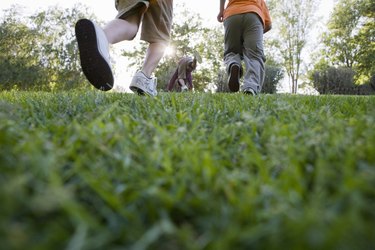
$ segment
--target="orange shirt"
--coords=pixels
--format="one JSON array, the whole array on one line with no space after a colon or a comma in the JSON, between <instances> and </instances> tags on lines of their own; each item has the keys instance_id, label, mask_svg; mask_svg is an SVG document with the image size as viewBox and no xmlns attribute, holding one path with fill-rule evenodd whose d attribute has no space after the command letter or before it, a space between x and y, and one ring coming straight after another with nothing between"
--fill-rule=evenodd
<instances>
[{"instance_id":1,"label":"orange shirt","mask_svg":"<svg viewBox=\"0 0 375 250\"><path fill-rule=\"evenodd\" d=\"M267 27L271 25L271 19L269 11L267 6L264 0L229 0L229 4L228 2L226 9L224 11L224 19L237 14L250 13L254 13L258 14L261 19L262 19L264 27Z\"/></svg>"}]
</instances>

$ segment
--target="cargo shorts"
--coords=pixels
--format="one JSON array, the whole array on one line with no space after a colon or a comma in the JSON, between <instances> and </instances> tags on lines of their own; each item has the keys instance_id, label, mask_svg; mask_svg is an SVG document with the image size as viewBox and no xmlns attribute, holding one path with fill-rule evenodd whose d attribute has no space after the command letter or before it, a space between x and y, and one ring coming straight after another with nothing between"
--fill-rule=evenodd
<instances>
[{"instance_id":1,"label":"cargo shorts","mask_svg":"<svg viewBox=\"0 0 375 250\"><path fill-rule=\"evenodd\" d=\"M141 28L141 40L151 43L158 42L164 43L168 43L170 39L173 15L173 0L115 0L115 6L118 11L116 18L123 19L136 14L141 16L142 27Z\"/></svg>"}]
</instances>

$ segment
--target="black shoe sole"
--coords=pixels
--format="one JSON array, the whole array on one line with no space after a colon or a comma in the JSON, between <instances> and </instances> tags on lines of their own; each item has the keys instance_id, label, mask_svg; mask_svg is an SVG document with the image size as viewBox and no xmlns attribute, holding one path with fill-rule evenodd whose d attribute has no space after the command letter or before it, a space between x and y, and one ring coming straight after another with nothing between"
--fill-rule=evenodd
<instances>
[{"instance_id":1,"label":"black shoe sole","mask_svg":"<svg viewBox=\"0 0 375 250\"><path fill-rule=\"evenodd\" d=\"M247 91L245 91L247 90L243 91L244 94L254 96L256 95L255 92Z\"/></svg>"},{"instance_id":2,"label":"black shoe sole","mask_svg":"<svg viewBox=\"0 0 375 250\"><path fill-rule=\"evenodd\" d=\"M130 87L130 91L131 90L135 93L139 95L143 95L141 96L145 95L145 92L139 88L137 87Z\"/></svg>"},{"instance_id":3,"label":"black shoe sole","mask_svg":"<svg viewBox=\"0 0 375 250\"><path fill-rule=\"evenodd\" d=\"M76 39L77 39L80 58L82 70L88 81L96 88L103 91L107 91L113 88L114 82L112 71L106 60L103 58L98 49L98 46L95 28L93 23L89 20L85 19L80 19L76 24L75 29Z\"/></svg>"},{"instance_id":4,"label":"black shoe sole","mask_svg":"<svg viewBox=\"0 0 375 250\"><path fill-rule=\"evenodd\" d=\"M240 67L237 65L232 65L230 68L230 73L228 81L228 86L230 91L233 92L238 92L239 90L239 85Z\"/></svg>"}]
</instances>

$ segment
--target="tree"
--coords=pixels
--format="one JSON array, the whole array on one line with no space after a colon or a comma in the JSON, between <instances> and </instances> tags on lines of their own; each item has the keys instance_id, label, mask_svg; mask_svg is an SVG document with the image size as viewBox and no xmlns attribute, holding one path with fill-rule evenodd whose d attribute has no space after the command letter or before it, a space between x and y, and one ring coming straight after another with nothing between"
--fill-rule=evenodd
<instances>
[{"instance_id":1,"label":"tree","mask_svg":"<svg viewBox=\"0 0 375 250\"><path fill-rule=\"evenodd\" d=\"M361 76L357 78L363 78L367 82L371 82L371 78L375 76L375 18L375 2L370 0L362 0L359 6L361 15L361 23L357 37L360 48L358 55L358 65L357 70Z\"/></svg>"},{"instance_id":2,"label":"tree","mask_svg":"<svg viewBox=\"0 0 375 250\"><path fill-rule=\"evenodd\" d=\"M308 33L314 21L314 15L312 14L316 8L317 4L317 0L271 0L269 4L273 18L273 22L275 23L274 27L278 27L277 32L278 39L274 39L272 44L273 44L280 54L282 60L282 64L289 78L292 93L297 93L298 87L298 81L301 73L302 53L307 41Z\"/></svg>"},{"instance_id":3,"label":"tree","mask_svg":"<svg viewBox=\"0 0 375 250\"><path fill-rule=\"evenodd\" d=\"M56 7L52 7L46 11L42 11L30 16L22 17L21 13L15 10L22 9L18 6L14 6L5 12L0 23L0 71L1 69L0 80L1 88L6 89L10 89L16 86L22 89L37 89L50 90L51 88L68 89L75 87L80 87L79 83L84 81L84 77L80 70L77 47L74 34L74 24L79 18L86 17L95 19L95 17L83 11L84 6L76 4L73 8L61 10Z\"/></svg>"},{"instance_id":4,"label":"tree","mask_svg":"<svg viewBox=\"0 0 375 250\"><path fill-rule=\"evenodd\" d=\"M322 39L325 46L322 53L323 57L329 66L343 66L351 69L356 72L355 78L357 83L361 83L369 81L371 76L375 74L375 2L370 0L340 0L336 5L328 23L328 31L323 35Z\"/></svg>"},{"instance_id":5,"label":"tree","mask_svg":"<svg viewBox=\"0 0 375 250\"><path fill-rule=\"evenodd\" d=\"M98 19L94 15L87 12L86 7L80 4L76 4L72 8L64 9L59 9L56 7L52 7L44 11L42 11L30 17L31 29L38 34L40 39L37 42L35 49L38 51L39 55L43 55L40 59L40 64L44 67L48 69L50 74L49 78L50 82L59 85L59 88L64 89L68 89L80 87L80 85L84 80L79 61L79 55L74 31L74 27L77 20L83 18L88 18L96 21Z\"/></svg>"},{"instance_id":6,"label":"tree","mask_svg":"<svg viewBox=\"0 0 375 250\"><path fill-rule=\"evenodd\" d=\"M10 89L15 85L22 88L26 86L31 82L36 82L44 76L46 72L38 63L38 57L34 51L34 41L36 40L37 36L25 23L21 18L19 18L18 8L13 8L4 12L0 26L0 82L2 89Z\"/></svg>"}]
</instances>

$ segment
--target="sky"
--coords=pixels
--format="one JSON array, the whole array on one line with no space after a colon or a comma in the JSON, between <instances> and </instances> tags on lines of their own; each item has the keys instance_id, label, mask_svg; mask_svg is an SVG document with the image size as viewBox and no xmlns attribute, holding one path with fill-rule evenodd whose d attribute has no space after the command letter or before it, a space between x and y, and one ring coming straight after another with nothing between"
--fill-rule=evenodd
<instances>
[{"instance_id":1,"label":"sky","mask_svg":"<svg viewBox=\"0 0 375 250\"><path fill-rule=\"evenodd\" d=\"M72 6L77 3L81 3L85 5L103 21L109 21L113 19L117 13L114 7L114 0L104 0L100 1L96 0L40 0L36 1L24 0L0 0L0 11L6 9L10 7L14 4L18 4L25 7L26 14L28 12L34 13L41 9L45 9L49 6L60 6L63 8L68 8ZM175 5L178 3L184 4L190 9L200 14L203 19L210 24L217 24L216 17L218 13L219 7L219 0L174 0ZM323 17L323 18L327 18L332 8L334 0L320 0L321 2L319 11Z\"/></svg>"},{"instance_id":2,"label":"sky","mask_svg":"<svg viewBox=\"0 0 375 250\"><path fill-rule=\"evenodd\" d=\"M24 0L2 0L0 3L0 10L8 8L14 4L18 4L24 6L34 14L38 9L44 9L48 6L52 6L57 5L66 8L73 6L76 3L81 3L88 6L92 11L97 16L104 21L108 21L112 19L117 13L114 7L114 0L104 0L100 1L96 0L63 0L65 1L57 0L40 0L36 1ZM194 11L200 13L202 16L212 19L216 22L216 16L218 12L219 6L219 1L211 0L175 0L174 3L185 3L186 6ZM211 4L215 1L218 4Z\"/></svg>"},{"instance_id":3,"label":"sky","mask_svg":"<svg viewBox=\"0 0 375 250\"><path fill-rule=\"evenodd\" d=\"M89 8L89 12L93 13L102 21L107 22L111 20L116 16L117 12L114 6L114 0L104 0L100 1L96 0L39 0L35 1L25 0L0 0L0 13L5 9L9 8L15 4L26 7L22 10L25 15L29 14L33 14L40 10L44 10L51 6L59 6L62 8L69 8L73 6L77 3L85 4ZM209 26L214 25L218 25L216 18L219 8L219 0L175 0L174 3L183 4L193 11L200 14L204 21ZM321 20L327 20L331 11L332 11L334 0L321 0L321 4L319 10L319 15L322 17ZM123 66L121 70L117 70L120 68L116 66L116 71L115 82L119 83L122 82L128 82L130 77L128 73ZM131 44L138 42L134 40L135 41L123 43L116 47L117 50L125 49L133 45ZM115 60L117 65L121 65L126 63L125 58L116 57ZM323 31L325 26L321 23L316 25L316 29L321 32L323 26ZM305 52L309 55L309 50ZM314 37L318 37L316 34Z\"/></svg>"}]
</instances>

